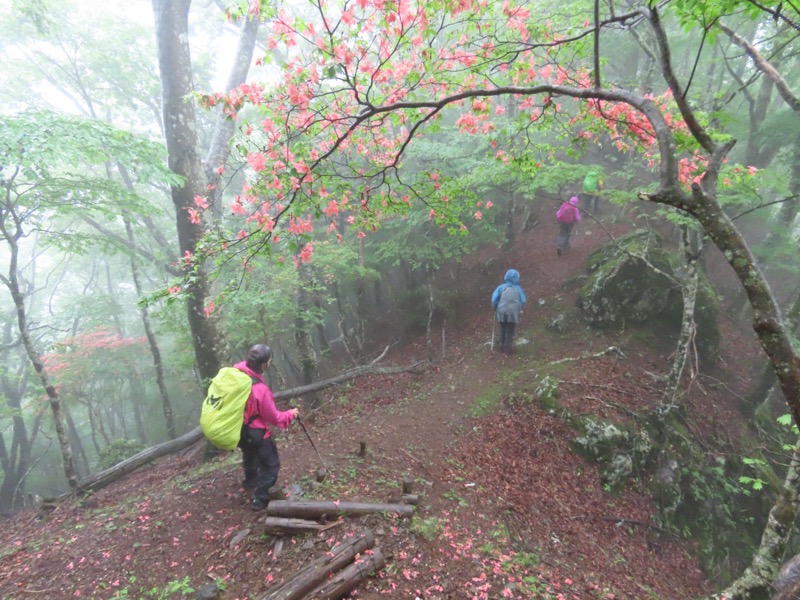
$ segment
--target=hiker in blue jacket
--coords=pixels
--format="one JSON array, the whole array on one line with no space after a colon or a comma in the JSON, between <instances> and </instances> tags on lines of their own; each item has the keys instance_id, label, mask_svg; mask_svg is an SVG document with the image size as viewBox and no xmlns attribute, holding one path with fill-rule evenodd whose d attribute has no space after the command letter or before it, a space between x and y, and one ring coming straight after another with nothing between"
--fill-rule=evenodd
<instances>
[{"instance_id":1,"label":"hiker in blue jacket","mask_svg":"<svg viewBox=\"0 0 800 600\"><path fill-rule=\"evenodd\" d=\"M492 295L491 304L496 312L496 319L500 326L500 351L507 354L512 354L515 329L520 320L520 315L525 306L526 296L519 284L520 278L519 271L510 268L505 274L504 283L498 286Z\"/></svg>"}]
</instances>

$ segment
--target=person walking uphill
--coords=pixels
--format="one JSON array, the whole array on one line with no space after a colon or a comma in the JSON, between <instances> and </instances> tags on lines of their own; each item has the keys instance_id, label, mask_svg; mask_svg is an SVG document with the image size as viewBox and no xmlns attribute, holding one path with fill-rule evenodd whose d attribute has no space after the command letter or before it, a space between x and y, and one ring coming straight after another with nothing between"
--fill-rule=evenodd
<instances>
[{"instance_id":1,"label":"person walking uphill","mask_svg":"<svg viewBox=\"0 0 800 600\"><path fill-rule=\"evenodd\" d=\"M559 257L563 250L569 247L570 236L575 223L581 221L581 214L578 205L580 199L576 196L572 196L568 202L563 202L556 214L556 218L559 224L559 230L557 238L556 247Z\"/></svg>"},{"instance_id":2,"label":"person walking uphill","mask_svg":"<svg viewBox=\"0 0 800 600\"><path fill-rule=\"evenodd\" d=\"M513 349L513 339L516 326L520 320L520 315L526 303L526 296L519 284L520 278L519 271L510 268L505 274L504 283L497 287L492 295L491 304L496 312L496 319L500 324L500 348L503 353L510 354Z\"/></svg>"},{"instance_id":3,"label":"person walking uphill","mask_svg":"<svg viewBox=\"0 0 800 600\"><path fill-rule=\"evenodd\" d=\"M599 191L603 187L603 183L600 172L596 167L592 167L585 176L583 183L583 191L579 196L583 201L584 210L594 215L598 215L598 206L600 198Z\"/></svg>"},{"instance_id":4,"label":"person walking uphill","mask_svg":"<svg viewBox=\"0 0 800 600\"><path fill-rule=\"evenodd\" d=\"M262 510L267 507L269 500L269 490L277 481L280 465L277 447L270 433L269 425L286 429L299 414L297 407L286 411L279 411L276 406L273 394L264 381L263 375L272 360L272 350L264 344L256 344L250 348L246 360L233 366L255 379L245 407L239 446L243 454L244 488L254 490L251 506L253 510Z\"/></svg>"}]
</instances>

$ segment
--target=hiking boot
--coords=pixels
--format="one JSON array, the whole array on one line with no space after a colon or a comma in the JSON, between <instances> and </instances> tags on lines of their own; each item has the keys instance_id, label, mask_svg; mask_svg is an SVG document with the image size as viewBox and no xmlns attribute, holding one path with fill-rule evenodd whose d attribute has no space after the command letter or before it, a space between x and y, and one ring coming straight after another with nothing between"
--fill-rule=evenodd
<instances>
[{"instance_id":1,"label":"hiking boot","mask_svg":"<svg viewBox=\"0 0 800 600\"><path fill-rule=\"evenodd\" d=\"M562 254L562 250L559 246L559 248L557 248L557 252L558 256L561 256Z\"/></svg>"},{"instance_id":2,"label":"hiking boot","mask_svg":"<svg viewBox=\"0 0 800 600\"><path fill-rule=\"evenodd\" d=\"M255 488L256 484L255 480L248 479L244 479L241 483L240 487L244 489L245 490L252 490Z\"/></svg>"},{"instance_id":3,"label":"hiking boot","mask_svg":"<svg viewBox=\"0 0 800 600\"><path fill-rule=\"evenodd\" d=\"M261 511L267 508L269 503L269 499L254 498L251 504L251 509L254 511Z\"/></svg>"}]
</instances>

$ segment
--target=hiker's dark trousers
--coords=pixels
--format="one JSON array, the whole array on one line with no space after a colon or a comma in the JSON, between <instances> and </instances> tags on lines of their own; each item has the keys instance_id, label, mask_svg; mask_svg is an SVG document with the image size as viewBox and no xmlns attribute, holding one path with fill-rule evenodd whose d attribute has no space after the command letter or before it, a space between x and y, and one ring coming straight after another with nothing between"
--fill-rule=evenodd
<instances>
[{"instance_id":1,"label":"hiker's dark trousers","mask_svg":"<svg viewBox=\"0 0 800 600\"><path fill-rule=\"evenodd\" d=\"M598 213L598 207L600 196L598 195L584 192L579 194L579 197L585 213L591 212L594 215Z\"/></svg>"},{"instance_id":2,"label":"hiker's dark trousers","mask_svg":"<svg viewBox=\"0 0 800 600\"><path fill-rule=\"evenodd\" d=\"M515 331L516 323L507 321L500 321L500 350L504 353L511 353L513 348L513 339Z\"/></svg>"},{"instance_id":3,"label":"hiker's dark trousers","mask_svg":"<svg viewBox=\"0 0 800 600\"><path fill-rule=\"evenodd\" d=\"M574 223L563 223L559 222L559 234L558 232L556 247L559 252L569 247L569 242L572 230Z\"/></svg>"},{"instance_id":4,"label":"hiker's dark trousers","mask_svg":"<svg viewBox=\"0 0 800 600\"><path fill-rule=\"evenodd\" d=\"M265 430L243 426L240 438L239 446L242 450L245 485L254 485L254 499L267 501L269 496L269 489L276 483L280 468L280 462L277 447L272 437L264 438Z\"/></svg>"}]
</instances>

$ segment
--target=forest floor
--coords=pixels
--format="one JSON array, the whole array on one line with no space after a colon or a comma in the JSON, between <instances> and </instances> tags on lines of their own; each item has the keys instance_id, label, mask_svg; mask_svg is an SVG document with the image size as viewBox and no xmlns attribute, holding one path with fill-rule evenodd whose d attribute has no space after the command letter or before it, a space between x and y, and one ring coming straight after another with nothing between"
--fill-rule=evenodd
<instances>
[{"instance_id":1,"label":"forest floor","mask_svg":"<svg viewBox=\"0 0 800 600\"><path fill-rule=\"evenodd\" d=\"M312 499L384 503L397 496L404 478L411 478L421 499L411 520L381 515L348 519L322 533L278 539L263 533L263 513L253 513L238 486L242 476L237 452L203 463L199 449L164 458L85 499L62 503L45 518L30 509L3 520L0 547L0 599L123 598L180 598L182 593L220 580L225 600L254 599L355 532L371 529L388 565L352 593L357 598L689 599L706 595L714 587L698 566L692 542L667 535L658 526L657 511L640 480L616 496L603 489L597 467L571 451L576 433L564 419L562 409L621 421L658 405L675 338L646 328L611 333L591 330L577 319L575 282L590 251L628 227L606 218L602 228L584 222L565 256L555 255L553 227L542 225L520 235L511 249L487 248L461 265L457 283L462 305L434 335L436 362L419 374L365 377L324 393L320 410L303 420L326 465L329 477L319 485L313 479L320 461L300 427L276 435L282 461L281 487ZM687 420L695 436L737 437L736 397L746 389L748 372L743 361L759 352L746 326L722 315L723 345L717 367L695 378L687 400ZM528 300L513 355L492 351L491 293L510 266L520 271ZM384 362L403 366L428 356L423 335L391 347ZM534 401L536 380L547 373L559 378L559 409L547 408ZM545 326L560 313L567 316L565 332L553 332ZM601 353L612 345L622 353Z\"/></svg>"}]
</instances>

